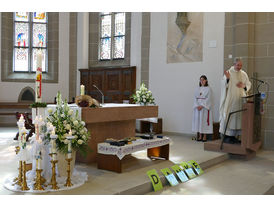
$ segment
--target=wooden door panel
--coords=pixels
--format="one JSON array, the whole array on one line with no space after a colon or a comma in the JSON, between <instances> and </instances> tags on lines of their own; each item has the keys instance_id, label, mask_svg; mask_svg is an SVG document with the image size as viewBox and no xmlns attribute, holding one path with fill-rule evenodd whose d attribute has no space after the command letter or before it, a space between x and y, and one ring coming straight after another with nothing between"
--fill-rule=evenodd
<instances>
[{"instance_id":1,"label":"wooden door panel","mask_svg":"<svg viewBox=\"0 0 274 206\"><path fill-rule=\"evenodd\" d=\"M80 69L81 84L84 84L86 87L86 94L87 94L101 102L101 95L97 89L92 85L96 85L103 93L105 97L104 102L107 103L121 103L125 100L130 100L130 96L135 92L136 86L136 67L93 67L88 69Z\"/></svg>"}]
</instances>

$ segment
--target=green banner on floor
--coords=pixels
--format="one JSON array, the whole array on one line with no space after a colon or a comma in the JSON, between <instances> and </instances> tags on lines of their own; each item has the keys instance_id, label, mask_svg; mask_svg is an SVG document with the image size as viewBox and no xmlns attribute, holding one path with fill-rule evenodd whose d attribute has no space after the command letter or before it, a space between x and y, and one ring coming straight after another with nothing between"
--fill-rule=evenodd
<instances>
[{"instance_id":1,"label":"green banner on floor","mask_svg":"<svg viewBox=\"0 0 274 206\"><path fill-rule=\"evenodd\" d=\"M193 169L191 167L187 162L183 162L181 163L180 164L180 165L184 170L190 179L194 178L195 176L196 178L196 174L195 174Z\"/></svg>"},{"instance_id":2,"label":"green banner on floor","mask_svg":"<svg viewBox=\"0 0 274 206\"><path fill-rule=\"evenodd\" d=\"M179 166L180 165L175 165L170 168L172 168L179 178L181 182L185 182L188 181L188 177L187 176Z\"/></svg>"},{"instance_id":3,"label":"green banner on floor","mask_svg":"<svg viewBox=\"0 0 274 206\"><path fill-rule=\"evenodd\" d=\"M155 191L161 190L163 187L160 179L158 174L157 173L155 169L153 169L148 171L147 170L147 175L148 175L152 183L154 190Z\"/></svg>"},{"instance_id":4,"label":"green banner on floor","mask_svg":"<svg viewBox=\"0 0 274 206\"><path fill-rule=\"evenodd\" d=\"M175 185L179 184L179 183L176 178L172 172L169 168L163 168L165 169L161 169L161 171L164 175L168 181L171 185L171 186L175 186Z\"/></svg>"},{"instance_id":5,"label":"green banner on floor","mask_svg":"<svg viewBox=\"0 0 274 206\"><path fill-rule=\"evenodd\" d=\"M204 172L201 168L198 163L193 160L191 160L187 162L191 165L192 165L195 170L198 174L199 175L204 173Z\"/></svg>"}]
</instances>

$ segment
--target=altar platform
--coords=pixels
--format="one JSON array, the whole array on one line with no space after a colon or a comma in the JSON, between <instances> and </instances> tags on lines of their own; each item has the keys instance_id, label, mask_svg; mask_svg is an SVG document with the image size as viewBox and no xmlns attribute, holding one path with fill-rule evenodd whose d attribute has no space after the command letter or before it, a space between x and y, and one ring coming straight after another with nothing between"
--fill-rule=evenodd
<instances>
[{"instance_id":1,"label":"altar platform","mask_svg":"<svg viewBox=\"0 0 274 206\"><path fill-rule=\"evenodd\" d=\"M184 161L195 160L204 170L225 160L228 159L228 155L223 153L204 151L203 147L204 147L203 143L192 140L190 136L181 136L173 134L164 134L171 138L169 160L152 160L147 157L147 153L145 150L134 153L132 155L124 157L123 168L123 173L118 173L105 170L97 169L97 163L86 164L82 163L77 163L76 166L77 170L87 172L88 174L88 181L82 186L72 190L42 193L41 195L47 194L52 195L101 195L124 194L128 195L141 194L145 194L153 191L151 183L146 173L149 170L156 169L161 179L164 186L168 184L159 170L180 163ZM13 138L18 129L15 128L1 128L0 133L0 194L8 195L9 194L25 194L10 191L4 188L3 185L4 180L8 177L17 175L17 164L14 150L14 146L18 144Z\"/></svg>"}]
</instances>

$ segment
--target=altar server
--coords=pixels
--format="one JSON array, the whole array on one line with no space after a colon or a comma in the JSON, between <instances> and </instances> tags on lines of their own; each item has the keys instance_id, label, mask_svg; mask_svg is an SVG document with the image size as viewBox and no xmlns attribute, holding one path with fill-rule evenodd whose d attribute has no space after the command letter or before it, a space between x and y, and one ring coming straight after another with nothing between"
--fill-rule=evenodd
<instances>
[{"instance_id":1,"label":"altar server","mask_svg":"<svg viewBox=\"0 0 274 206\"><path fill-rule=\"evenodd\" d=\"M212 108L212 94L210 86L209 88L207 77L203 74L200 78L199 87L196 89L194 97L193 113L192 126L192 131L197 133L198 131L199 135L197 141L201 141L206 142L207 138L206 134L212 134L213 132L213 126L212 121L213 123Z\"/></svg>"}]
</instances>

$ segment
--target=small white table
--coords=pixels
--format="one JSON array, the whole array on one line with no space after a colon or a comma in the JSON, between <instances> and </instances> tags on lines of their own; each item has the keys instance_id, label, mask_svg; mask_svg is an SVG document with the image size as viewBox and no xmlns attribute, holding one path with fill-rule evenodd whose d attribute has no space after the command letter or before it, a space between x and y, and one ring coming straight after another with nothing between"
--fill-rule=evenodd
<instances>
[{"instance_id":1,"label":"small white table","mask_svg":"<svg viewBox=\"0 0 274 206\"><path fill-rule=\"evenodd\" d=\"M130 144L122 146L115 146L111 145L108 143L99 143L97 146L97 168L100 169L108 170L120 173L122 172L122 160L124 156L132 153L146 149L147 149L147 156L150 158L155 158L159 157L163 158L167 160L169 159L169 146L170 140L167 136L162 138L156 138L149 140L142 139L138 139Z\"/></svg>"}]
</instances>

